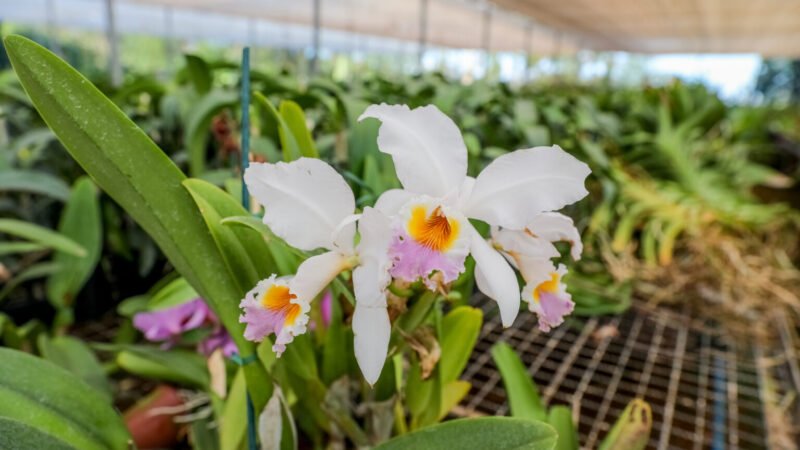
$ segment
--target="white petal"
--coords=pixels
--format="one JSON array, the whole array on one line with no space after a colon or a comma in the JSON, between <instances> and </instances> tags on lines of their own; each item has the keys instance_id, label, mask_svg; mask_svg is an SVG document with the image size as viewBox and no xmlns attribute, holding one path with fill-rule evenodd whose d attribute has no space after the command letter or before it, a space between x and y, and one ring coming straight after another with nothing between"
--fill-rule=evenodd
<instances>
[{"instance_id":1,"label":"white petal","mask_svg":"<svg viewBox=\"0 0 800 450\"><path fill-rule=\"evenodd\" d=\"M354 349L356 359L366 381L372 386L378 379L386 359L391 331L391 325L386 307L374 307L357 302L352 322L352 326L354 334Z\"/></svg>"},{"instance_id":2,"label":"white petal","mask_svg":"<svg viewBox=\"0 0 800 450\"><path fill-rule=\"evenodd\" d=\"M352 214L343 219L343 221L335 228L332 239L334 249L343 254L352 255L354 251L354 240L357 220L362 216L359 214Z\"/></svg>"},{"instance_id":3,"label":"white petal","mask_svg":"<svg viewBox=\"0 0 800 450\"><path fill-rule=\"evenodd\" d=\"M519 287L513 270L502 256L488 244L480 234L470 225L469 228L473 234L470 248L476 264L475 269L475 277L478 288L486 295L498 303L503 326L507 327L511 325L519 312L520 299L519 294Z\"/></svg>"},{"instance_id":4,"label":"white petal","mask_svg":"<svg viewBox=\"0 0 800 450\"><path fill-rule=\"evenodd\" d=\"M574 260L579 260L583 249L580 235L571 218L563 214L552 212L546 212L535 217L526 227L533 235L551 242L564 241L571 243L571 255Z\"/></svg>"},{"instance_id":5,"label":"white petal","mask_svg":"<svg viewBox=\"0 0 800 450\"><path fill-rule=\"evenodd\" d=\"M391 266L391 261L388 254L388 250L392 240L390 221L385 215L373 208L366 207L358 224L361 238L357 248L357 253L359 257L359 265L353 272L353 282L357 304L373 306L386 306L385 288L391 280L389 273Z\"/></svg>"},{"instance_id":6,"label":"white petal","mask_svg":"<svg viewBox=\"0 0 800 450\"><path fill-rule=\"evenodd\" d=\"M552 274L556 269L551 260L547 258L539 258L523 256L517 259L517 264L520 272L527 285L532 285L535 287L551 278Z\"/></svg>"},{"instance_id":7,"label":"white petal","mask_svg":"<svg viewBox=\"0 0 800 450\"><path fill-rule=\"evenodd\" d=\"M528 231L523 231L504 229L492 228L492 239L495 245L499 247L502 251L510 254L516 259L517 256L524 256L542 258L554 258L560 255L555 246L548 240L531 235Z\"/></svg>"},{"instance_id":8,"label":"white petal","mask_svg":"<svg viewBox=\"0 0 800 450\"><path fill-rule=\"evenodd\" d=\"M398 213L398 212L409 200L416 195L406 190L398 189L390 189L381 194L373 207L387 216L392 216Z\"/></svg>"},{"instance_id":9,"label":"white petal","mask_svg":"<svg viewBox=\"0 0 800 450\"><path fill-rule=\"evenodd\" d=\"M315 298L318 294L324 290L337 275L348 268L348 261L346 257L337 252L327 252L322 254L313 256L307 259L299 266L296 274L289 283L289 287L291 292L296 295L299 300L309 302Z\"/></svg>"},{"instance_id":10,"label":"white petal","mask_svg":"<svg viewBox=\"0 0 800 450\"><path fill-rule=\"evenodd\" d=\"M253 163L246 169L244 178L250 192L265 208L264 221L274 233L294 247L307 251L322 247L332 249L332 236L338 225L348 216L354 213L355 203L353 193L343 178L328 164L318 159L302 158L290 163L280 162L276 164Z\"/></svg>"},{"instance_id":11,"label":"white petal","mask_svg":"<svg viewBox=\"0 0 800 450\"><path fill-rule=\"evenodd\" d=\"M375 383L379 377L387 355L391 329L387 308L385 288L391 280L389 273L391 265L388 255L388 249L391 242L390 222L388 218L376 209L366 207L359 222L359 230L361 237L357 250L359 257L359 265L353 272L353 279L356 301L356 306L352 322L355 354L358 363L367 382L371 385Z\"/></svg>"},{"instance_id":12,"label":"white petal","mask_svg":"<svg viewBox=\"0 0 800 450\"><path fill-rule=\"evenodd\" d=\"M584 186L585 179L590 173L589 167L557 146L551 147L538 147L517 151L501 156L488 165L477 177L466 212L468 217L479 219L490 224L515 229L524 229L540 212L556 210L581 199L588 194Z\"/></svg>"},{"instance_id":13,"label":"white petal","mask_svg":"<svg viewBox=\"0 0 800 450\"><path fill-rule=\"evenodd\" d=\"M381 104L369 106L359 118L359 122L365 118L376 118L382 122L378 137L378 146L382 152L392 155L398 177L405 189L415 193L441 197L460 188L467 171L467 150L459 130L450 118L433 105L411 109L404 105L393 105Z\"/></svg>"}]
</instances>

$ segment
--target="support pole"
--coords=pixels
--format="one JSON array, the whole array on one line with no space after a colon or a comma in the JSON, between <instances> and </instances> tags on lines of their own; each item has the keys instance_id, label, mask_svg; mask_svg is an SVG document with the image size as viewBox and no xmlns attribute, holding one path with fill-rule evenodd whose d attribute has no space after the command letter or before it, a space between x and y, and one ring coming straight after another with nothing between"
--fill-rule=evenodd
<instances>
[{"instance_id":1,"label":"support pole","mask_svg":"<svg viewBox=\"0 0 800 450\"><path fill-rule=\"evenodd\" d=\"M422 72L423 66L423 61L427 45L428 33L429 0L420 0L419 23L419 37L418 60L419 71Z\"/></svg>"},{"instance_id":2,"label":"support pole","mask_svg":"<svg viewBox=\"0 0 800 450\"><path fill-rule=\"evenodd\" d=\"M532 60L534 56L533 33L533 22L528 22L525 29L524 37L525 57L526 55L525 64L525 74L524 78L525 82L530 81L531 77L532 65Z\"/></svg>"},{"instance_id":3,"label":"support pole","mask_svg":"<svg viewBox=\"0 0 800 450\"><path fill-rule=\"evenodd\" d=\"M46 17L47 33L48 44L51 51L60 56L62 55L60 44L56 36L57 22L57 10L54 0L46 0L46 9L45 13Z\"/></svg>"},{"instance_id":4,"label":"support pole","mask_svg":"<svg viewBox=\"0 0 800 450\"><path fill-rule=\"evenodd\" d=\"M313 53L312 58L310 61L309 72L312 75L316 74L318 69L320 50L320 39L321 17L321 6L320 4L321 0L312 0L313 27L312 44Z\"/></svg>"},{"instance_id":5,"label":"support pole","mask_svg":"<svg viewBox=\"0 0 800 450\"><path fill-rule=\"evenodd\" d=\"M484 49L485 67L485 77L488 77L491 66L491 34L492 12L491 6L488 6L484 11L483 15L482 30L482 48Z\"/></svg>"},{"instance_id":6,"label":"support pole","mask_svg":"<svg viewBox=\"0 0 800 450\"><path fill-rule=\"evenodd\" d=\"M106 10L106 35L109 48L109 70L112 86L116 87L121 85L123 76L119 53L118 38L116 23L116 18L114 0L105 0Z\"/></svg>"},{"instance_id":7,"label":"support pole","mask_svg":"<svg viewBox=\"0 0 800 450\"><path fill-rule=\"evenodd\" d=\"M176 49L174 35L174 20L172 7L168 6L164 8L164 37L166 58L168 71L172 72L174 66Z\"/></svg>"}]
</instances>

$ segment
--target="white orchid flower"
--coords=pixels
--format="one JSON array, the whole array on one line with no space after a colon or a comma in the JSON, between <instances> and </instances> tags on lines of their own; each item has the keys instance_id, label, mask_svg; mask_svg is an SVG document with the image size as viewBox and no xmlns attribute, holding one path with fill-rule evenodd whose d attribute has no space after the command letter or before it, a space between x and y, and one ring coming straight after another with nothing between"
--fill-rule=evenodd
<instances>
[{"instance_id":1,"label":"white orchid flower","mask_svg":"<svg viewBox=\"0 0 800 450\"><path fill-rule=\"evenodd\" d=\"M464 270L464 260L470 252L476 261L475 277L479 289L498 303L503 325L510 326L519 311L520 296L515 274L505 259L482 238L467 219L479 219L493 226L521 231L542 212L555 210L582 199L587 193L583 182L590 172L589 167L557 147L538 147L512 152L495 159L474 179L467 177L467 153L465 144L456 125L433 105L409 110L407 106L382 104L369 106L359 119L376 118L382 122L378 137L378 144L381 151L392 156L403 190L390 190L383 194L374 207L395 218L390 253L394 264L391 273L395 278L411 281L421 279L430 287L451 282Z\"/></svg>"},{"instance_id":2,"label":"white orchid flower","mask_svg":"<svg viewBox=\"0 0 800 450\"><path fill-rule=\"evenodd\" d=\"M280 355L295 336L306 332L311 301L342 271L355 268L353 274L356 302L354 325L356 357L368 382L374 383L380 374L387 351L390 329L385 290L390 281L388 251L390 232L388 219L372 208L366 208L362 216L354 215L355 203L353 193L343 178L329 165L318 159L302 158L290 163L252 163L246 171L244 179L251 193L265 209L263 220L275 234L296 248L307 251L323 248L329 251L305 259L294 276L278 278L274 275L262 281L246 295L240 306L245 310L239 321L247 324L245 338L259 342L272 332L277 336L273 350ZM354 247L357 219L361 236L358 248Z\"/></svg>"},{"instance_id":3,"label":"white orchid flower","mask_svg":"<svg viewBox=\"0 0 800 450\"><path fill-rule=\"evenodd\" d=\"M571 255L574 260L579 260L583 249L579 233L570 217L557 213L547 212L537 216L522 230L512 230L493 227L490 243L503 254L512 265L519 270L526 284L521 293L521 299L529 304L529 310L538 315L540 329L546 332L562 323L564 317L572 312L574 305L562 280L567 270L562 264L557 269L550 259L560 256L553 242L562 241L570 242L571 248Z\"/></svg>"}]
</instances>

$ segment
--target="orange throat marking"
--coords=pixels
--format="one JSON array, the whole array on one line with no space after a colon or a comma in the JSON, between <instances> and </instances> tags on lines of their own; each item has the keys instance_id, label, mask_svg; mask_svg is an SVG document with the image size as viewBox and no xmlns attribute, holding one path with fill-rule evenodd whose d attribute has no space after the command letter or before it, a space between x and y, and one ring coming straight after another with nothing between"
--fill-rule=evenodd
<instances>
[{"instance_id":1,"label":"orange throat marking","mask_svg":"<svg viewBox=\"0 0 800 450\"><path fill-rule=\"evenodd\" d=\"M559 274L555 272L551 274L551 279L543 282L534 289L533 296L534 301L538 303L543 293L554 293L558 291L559 278L560 278Z\"/></svg>"},{"instance_id":2,"label":"orange throat marking","mask_svg":"<svg viewBox=\"0 0 800 450\"><path fill-rule=\"evenodd\" d=\"M291 303L291 300L296 298L296 295L291 293L288 286L273 284L266 291L262 298L261 303L264 308L278 314L284 315L284 325L292 325L299 315L301 310L300 305Z\"/></svg>"},{"instance_id":3,"label":"orange throat marking","mask_svg":"<svg viewBox=\"0 0 800 450\"><path fill-rule=\"evenodd\" d=\"M408 227L409 235L419 244L436 251L446 251L452 246L459 234L459 223L455 220L449 219L442 211L441 207L438 205L428 217L425 206L417 206L412 209L411 217L408 223Z\"/></svg>"}]
</instances>

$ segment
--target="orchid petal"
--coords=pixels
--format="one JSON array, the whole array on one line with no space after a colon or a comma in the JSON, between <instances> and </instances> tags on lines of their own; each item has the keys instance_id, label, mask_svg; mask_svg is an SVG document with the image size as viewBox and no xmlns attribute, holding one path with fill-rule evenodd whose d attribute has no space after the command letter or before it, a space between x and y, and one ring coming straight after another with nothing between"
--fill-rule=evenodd
<instances>
[{"instance_id":1,"label":"orchid petal","mask_svg":"<svg viewBox=\"0 0 800 450\"><path fill-rule=\"evenodd\" d=\"M503 327L510 327L519 312L520 299L518 283L513 270L500 253L493 249L470 224L468 227L473 234L471 241L470 250L475 260L475 279L479 290L498 303Z\"/></svg>"},{"instance_id":2,"label":"orchid petal","mask_svg":"<svg viewBox=\"0 0 800 450\"><path fill-rule=\"evenodd\" d=\"M467 150L459 130L452 120L433 105L410 109L404 105L393 105L381 104L369 106L359 119L376 118L382 122L378 136L378 146L382 152L392 155L398 178L405 189L420 194L442 197L460 188L467 171Z\"/></svg>"},{"instance_id":3,"label":"orchid petal","mask_svg":"<svg viewBox=\"0 0 800 450\"><path fill-rule=\"evenodd\" d=\"M585 179L590 173L589 167L557 146L520 150L501 156L488 165L477 177L466 210L467 217L479 219L493 225L514 229L523 229L542 212L556 210L581 199L588 194L584 186Z\"/></svg>"},{"instance_id":4,"label":"orchid petal","mask_svg":"<svg viewBox=\"0 0 800 450\"><path fill-rule=\"evenodd\" d=\"M398 213L403 206L416 195L411 192L400 189L390 189L381 194L373 207L387 216L392 216Z\"/></svg>"},{"instance_id":5,"label":"orchid petal","mask_svg":"<svg viewBox=\"0 0 800 450\"><path fill-rule=\"evenodd\" d=\"M355 202L353 193L343 178L328 164L318 159L302 158L290 163L280 162L276 164L252 163L245 171L244 180L253 196L265 207L264 222L278 236L294 247L308 251L322 247L331 250L333 236L339 224L355 210Z\"/></svg>"},{"instance_id":6,"label":"orchid petal","mask_svg":"<svg viewBox=\"0 0 800 450\"><path fill-rule=\"evenodd\" d=\"M530 234L528 230L519 230L499 229L495 227L492 230L492 240L502 251L510 255L516 260L519 256L523 256L548 259L560 256L560 254L555 246L548 240Z\"/></svg>"},{"instance_id":7,"label":"orchid petal","mask_svg":"<svg viewBox=\"0 0 800 450\"><path fill-rule=\"evenodd\" d=\"M307 259L299 266L296 274L289 283L290 290L300 299L306 300L309 302L324 290L339 273L349 268L347 258L337 252L327 252L322 254L313 256Z\"/></svg>"},{"instance_id":8,"label":"orchid petal","mask_svg":"<svg viewBox=\"0 0 800 450\"><path fill-rule=\"evenodd\" d=\"M357 302L352 322L352 326L354 334L354 350L356 359L366 381L372 386L378 380L386 359L391 332L391 325L386 307L373 307L361 304Z\"/></svg>"},{"instance_id":9,"label":"orchid petal","mask_svg":"<svg viewBox=\"0 0 800 450\"><path fill-rule=\"evenodd\" d=\"M379 377L387 355L391 329L387 307L385 290L391 279L389 272L391 262L388 256L388 248L391 242L390 220L377 210L367 207L359 222L359 231L362 237L357 249L360 264L353 272L353 279L356 301L356 305L352 323L354 335L354 349L357 362L367 382L371 385L375 383Z\"/></svg>"},{"instance_id":10,"label":"orchid petal","mask_svg":"<svg viewBox=\"0 0 800 450\"><path fill-rule=\"evenodd\" d=\"M546 212L535 217L525 228L537 237L551 242L564 241L569 242L571 246L571 255L574 260L579 260L583 249L580 235L571 218L563 214L552 212Z\"/></svg>"}]
</instances>

